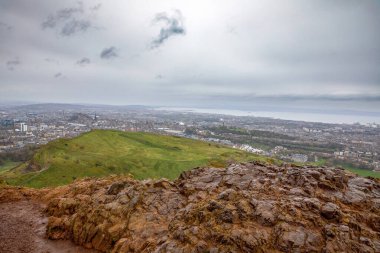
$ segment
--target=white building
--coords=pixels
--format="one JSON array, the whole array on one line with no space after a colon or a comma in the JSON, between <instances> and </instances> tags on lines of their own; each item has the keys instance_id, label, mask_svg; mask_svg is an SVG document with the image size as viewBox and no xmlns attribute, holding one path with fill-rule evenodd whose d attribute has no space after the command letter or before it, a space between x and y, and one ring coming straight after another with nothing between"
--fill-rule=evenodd
<instances>
[{"instance_id":1,"label":"white building","mask_svg":"<svg viewBox=\"0 0 380 253\"><path fill-rule=\"evenodd\" d=\"M20 123L20 131L23 132L27 132L28 127L27 126L25 123Z\"/></svg>"}]
</instances>

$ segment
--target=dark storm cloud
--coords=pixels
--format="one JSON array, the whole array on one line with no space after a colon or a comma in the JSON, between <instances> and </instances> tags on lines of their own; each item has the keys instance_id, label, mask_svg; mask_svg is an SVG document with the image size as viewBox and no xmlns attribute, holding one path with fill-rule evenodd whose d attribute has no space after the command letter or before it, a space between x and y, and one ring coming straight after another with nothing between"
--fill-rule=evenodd
<instances>
[{"instance_id":1,"label":"dark storm cloud","mask_svg":"<svg viewBox=\"0 0 380 253\"><path fill-rule=\"evenodd\" d=\"M93 26L90 20L85 18L83 14L85 10L84 10L82 2L78 2L78 7L64 8L59 10L53 15L49 15L45 21L41 25L43 29L55 29L59 31L60 35L65 36L70 36L79 33L83 33L87 31L87 30Z\"/></svg>"},{"instance_id":2,"label":"dark storm cloud","mask_svg":"<svg viewBox=\"0 0 380 253\"><path fill-rule=\"evenodd\" d=\"M164 42L172 36L177 35L185 35L186 31L185 30L182 13L178 10L175 10L172 16L164 12L156 14L155 18L153 19L153 23L156 24L160 23L164 23L165 26L161 28L159 35L152 41L151 48L156 48L163 44Z\"/></svg>"},{"instance_id":3,"label":"dark storm cloud","mask_svg":"<svg viewBox=\"0 0 380 253\"><path fill-rule=\"evenodd\" d=\"M83 67L84 66L88 65L91 62L89 58L84 57L82 58L75 63Z\"/></svg>"},{"instance_id":4,"label":"dark storm cloud","mask_svg":"<svg viewBox=\"0 0 380 253\"><path fill-rule=\"evenodd\" d=\"M109 59L114 58L119 56L117 51L119 51L114 47L113 46L108 48L103 49L101 53L100 52L100 57L103 59Z\"/></svg>"},{"instance_id":5,"label":"dark storm cloud","mask_svg":"<svg viewBox=\"0 0 380 253\"><path fill-rule=\"evenodd\" d=\"M15 70L16 67L21 64L20 60L18 58L14 58L16 59L9 60L6 62L6 66L9 71L11 71Z\"/></svg>"}]
</instances>

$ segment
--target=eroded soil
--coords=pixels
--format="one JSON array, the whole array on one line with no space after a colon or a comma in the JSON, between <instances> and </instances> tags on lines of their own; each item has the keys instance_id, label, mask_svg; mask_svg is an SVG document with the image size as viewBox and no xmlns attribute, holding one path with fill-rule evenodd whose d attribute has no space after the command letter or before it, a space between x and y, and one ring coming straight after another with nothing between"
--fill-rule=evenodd
<instances>
[{"instance_id":1,"label":"eroded soil","mask_svg":"<svg viewBox=\"0 0 380 253\"><path fill-rule=\"evenodd\" d=\"M0 203L0 252L15 253L51 253L92 253L97 251L84 249L83 247L77 246L69 241L58 240L56 241L50 240L45 237L45 233L47 221L47 217L42 213L43 207L41 204L31 201L27 201L23 201L4 203Z\"/></svg>"}]
</instances>

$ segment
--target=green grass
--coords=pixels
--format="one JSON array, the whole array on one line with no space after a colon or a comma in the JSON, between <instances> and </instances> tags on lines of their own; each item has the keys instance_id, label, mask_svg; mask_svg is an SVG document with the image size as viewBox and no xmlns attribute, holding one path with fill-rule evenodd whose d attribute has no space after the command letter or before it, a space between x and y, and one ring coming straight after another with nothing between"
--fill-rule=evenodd
<instances>
[{"instance_id":1,"label":"green grass","mask_svg":"<svg viewBox=\"0 0 380 253\"><path fill-rule=\"evenodd\" d=\"M367 177L369 176L375 178L380 178L380 172L376 172L371 170L358 168L349 163L341 161L333 160L334 161L329 161L326 159L321 159L314 163L310 163L313 165L320 166L328 165L326 166L337 166L341 167L358 175L358 176Z\"/></svg>"},{"instance_id":2,"label":"green grass","mask_svg":"<svg viewBox=\"0 0 380 253\"><path fill-rule=\"evenodd\" d=\"M369 176L375 178L380 178L380 172L377 172L368 170L353 168L344 168L360 176L365 177Z\"/></svg>"},{"instance_id":3,"label":"green grass","mask_svg":"<svg viewBox=\"0 0 380 253\"><path fill-rule=\"evenodd\" d=\"M33 157L31 163L38 166L40 170L36 172L27 172L27 164L23 164L14 169L7 171L1 176L9 184L40 188L48 186L56 186L70 183L77 178L90 177L100 177L112 174L122 174L131 173L136 179L161 178L176 179L180 173L198 166L209 166L224 167L230 162L238 162L258 160L266 162L278 163L274 159L267 158L224 146L185 138L137 132L126 132L106 130L94 130L73 139L60 139L52 142L40 148Z\"/></svg>"},{"instance_id":4,"label":"green grass","mask_svg":"<svg viewBox=\"0 0 380 253\"><path fill-rule=\"evenodd\" d=\"M1 165L0 166L0 176L3 172L4 173L16 167L20 164L20 162L6 161L5 162L5 163Z\"/></svg>"},{"instance_id":5,"label":"green grass","mask_svg":"<svg viewBox=\"0 0 380 253\"><path fill-rule=\"evenodd\" d=\"M376 178L380 178L380 172L376 172L371 170L363 169L358 168L353 166L353 165L349 163L339 162L340 163L335 162L335 165L338 166L339 166L356 174L360 176L365 177L370 176Z\"/></svg>"}]
</instances>

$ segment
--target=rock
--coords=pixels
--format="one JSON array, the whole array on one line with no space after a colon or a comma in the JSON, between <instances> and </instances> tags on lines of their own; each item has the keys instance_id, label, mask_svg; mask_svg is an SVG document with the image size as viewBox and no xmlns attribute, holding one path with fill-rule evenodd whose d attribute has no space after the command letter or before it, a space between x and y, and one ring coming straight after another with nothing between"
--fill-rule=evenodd
<instances>
[{"instance_id":1,"label":"rock","mask_svg":"<svg viewBox=\"0 0 380 253\"><path fill-rule=\"evenodd\" d=\"M280 240L280 248L286 249L290 249L299 248L303 246L305 241L306 235L302 230L303 229L294 229L296 230L284 232Z\"/></svg>"},{"instance_id":2,"label":"rock","mask_svg":"<svg viewBox=\"0 0 380 253\"><path fill-rule=\"evenodd\" d=\"M117 182L113 184L112 184L107 191L107 193L105 194L111 195L115 195L119 193L123 188L124 190L125 184L124 182Z\"/></svg>"},{"instance_id":3,"label":"rock","mask_svg":"<svg viewBox=\"0 0 380 253\"><path fill-rule=\"evenodd\" d=\"M339 207L336 204L329 202L322 206L321 211L322 216L326 218L327 219L336 219L341 217L339 216L341 216Z\"/></svg>"},{"instance_id":4,"label":"rock","mask_svg":"<svg viewBox=\"0 0 380 253\"><path fill-rule=\"evenodd\" d=\"M207 207L208 211L212 212L213 211L218 209L222 209L224 207L221 204L214 200L212 200Z\"/></svg>"},{"instance_id":5,"label":"rock","mask_svg":"<svg viewBox=\"0 0 380 253\"><path fill-rule=\"evenodd\" d=\"M64 239L66 238L67 228L65 227L65 223L63 218L51 217L49 217L48 222L47 230L46 233L49 239L57 240L58 239Z\"/></svg>"},{"instance_id":6,"label":"rock","mask_svg":"<svg viewBox=\"0 0 380 253\"><path fill-rule=\"evenodd\" d=\"M367 194L362 191L357 189L353 187L349 187L349 189L344 193L344 197L342 198L343 202L349 204L360 205L366 198Z\"/></svg>"},{"instance_id":7,"label":"rock","mask_svg":"<svg viewBox=\"0 0 380 253\"><path fill-rule=\"evenodd\" d=\"M159 253L170 252L186 253L199 252L225 253L230 252L380 252L380 180L359 178L343 170L328 168L265 165L266 164L254 163L232 164L227 169L211 168L200 168L182 173L179 179L170 181L164 179L139 181L124 177L114 177L98 179L77 180L71 185L45 191L46 198L49 202L46 211L50 217L47 226L47 237L54 239L70 239L78 244L104 252L120 253L125 252ZM36 190L30 196L44 195ZM18 199L17 191L7 189L6 192L13 192Z\"/></svg>"},{"instance_id":8,"label":"rock","mask_svg":"<svg viewBox=\"0 0 380 253\"><path fill-rule=\"evenodd\" d=\"M172 187L172 183L169 181L165 179L160 179L162 180L159 180L153 183L154 187L160 188L169 189Z\"/></svg>"},{"instance_id":9,"label":"rock","mask_svg":"<svg viewBox=\"0 0 380 253\"><path fill-rule=\"evenodd\" d=\"M250 218L252 216L253 212L252 208L248 201L244 200L240 200L236 205L237 210L240 220L242 220Z\"/></svg>"},{"instance_id":10,"label":"rock","mask_svg":"<svg viewBox=\"0 0 380 253\"><path fill-rule=\"evenodd\" d=\"M222 211L218 217L219 221L227 223L231 223L233 222L233 218L234 218L233 214L231 210L225 210L223 211Z\"/></svg>"},{"instance_id":11,"label":"rock","mask_svg":"<svg viewBox=\"0 0 380 253\"><path fill-rule=\"evenodd\" d=\"M257 218L259 222L263 225L267 225L270 226L275 224L277 215L276 210L276 209L274 204L268 201L260 201L256 206L256 208L254 214Z\"/></svg>"},{"instance_id":12,"label":"rock","mask_svg":"<svg viewBox=\"0 0 380 253\"><path fill-rule=\"evenodd\" d=\"M228 189L222 192L218 195L218 198L224 200L230 200L234 198L237 194L237 192L233 189Z\"/></svg>"}]
</instances>

